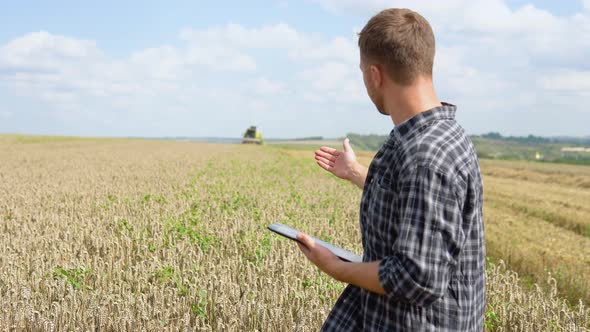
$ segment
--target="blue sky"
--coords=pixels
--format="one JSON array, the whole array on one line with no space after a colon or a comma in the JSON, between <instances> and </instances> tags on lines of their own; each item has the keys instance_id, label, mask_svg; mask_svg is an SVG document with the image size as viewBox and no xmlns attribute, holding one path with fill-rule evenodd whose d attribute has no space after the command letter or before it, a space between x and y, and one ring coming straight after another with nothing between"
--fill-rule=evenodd
<instances>
[{"instance_id":1,"label":"blue sky","mask_svg":"<svg viewBox=\"0 0 590 332\"><path fill-rule=\"evenodd\" d=\"M386 7L407 7L422 13L433 25L437 40L437 56L435 62L435 81L440 99L457 104L459 122L472 134L496 131L511 135L590 135L590 64L586 61L590 55L590 35L590 1L458 0L439 1L331 0L288 1L138 1L81 3L77 1L23 1L4 4L0 16L0 132L17 133L106 136L239 136L248 125L257 124L266 137L342 136L347 132L387 134L393 125L387 117L379 115L365 94L359 69L355 34L373 14Z\"/></svg>"}]
</instances>

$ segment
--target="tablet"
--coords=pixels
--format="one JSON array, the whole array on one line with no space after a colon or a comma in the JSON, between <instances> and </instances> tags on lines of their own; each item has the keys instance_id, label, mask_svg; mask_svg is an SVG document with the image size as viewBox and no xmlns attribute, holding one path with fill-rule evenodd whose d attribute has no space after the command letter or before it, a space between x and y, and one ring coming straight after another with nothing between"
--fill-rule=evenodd
<instances>
[{"instance_id":1,"label":"tablet","mask_svg":"<svg viewBox=\"0 0 590 332\"><path fill-rule=\"evenodd\" d=\"M355 254L351 252L318 239L311 237L315 242L323 246L328 249L338 257L344 261L358 263L362 262L362 257ZM280 235L295 241L299 242L296 237L299 231L288 226L278 223L274 223L270 225L269 224L268 229Z\"/></svg>"}]
</instances>

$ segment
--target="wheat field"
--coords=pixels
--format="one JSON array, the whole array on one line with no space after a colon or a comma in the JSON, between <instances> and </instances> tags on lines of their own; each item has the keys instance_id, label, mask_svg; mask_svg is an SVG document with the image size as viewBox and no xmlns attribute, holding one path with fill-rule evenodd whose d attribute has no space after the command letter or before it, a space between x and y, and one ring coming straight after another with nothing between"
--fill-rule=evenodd
<instances>
[{"instance_id":1,"label":"wheat field","mask_svg":"<svg viewBox=\"0 0 590 332\"><path fill-rule=\"evenodd\" d=\"M360 254L361 250L357 216L361 191L321 171L313 162L312 152L269 146L246 146L163 141L108 139L78 139L0 135L0 331L317 331L344 285L325 276L305 260L294 244L265 230L268 223L283 222ZM584 331L590 329L590 311L585 305L588 299L589 245L587 216L590 174L583 169L556 166L482 162L486 189L485 224L489 258L486 323L488 331ZM370 162L371 153L359 153L361 161Z\"/></svg>"}]
</instances>

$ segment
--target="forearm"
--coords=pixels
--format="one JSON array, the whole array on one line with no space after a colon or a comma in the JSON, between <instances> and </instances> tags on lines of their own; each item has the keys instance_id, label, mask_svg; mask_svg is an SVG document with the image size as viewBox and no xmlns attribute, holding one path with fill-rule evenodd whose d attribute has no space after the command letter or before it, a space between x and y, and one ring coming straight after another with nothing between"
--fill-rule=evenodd
<instances>
[{"instance_id":1,"label":"forearm","mask_svg":"<svg viewBox=\"0 0 590 332\"><path fill-rule=\"evenodd\" d=\"M380 261L377 261L365 263L352 263L340 261L334 269L332 275L336 280L354 285L359 287L381 295L385 294L385 291L381 285L378 277L378 273Z\"/></svg>"},{"instance_id":2,"label":"forearm","mask_svg":"<svg viewBox=\"0 0 590 332\"><path fill-rule=\"evenodd\" d=\"M357 162L356 162L349 172L349 175L348 180L350 181L361 189L365 188L364 187L364 184L367 176L368 170L368 168L361 164Z\"/></svg>"}]
</instances>

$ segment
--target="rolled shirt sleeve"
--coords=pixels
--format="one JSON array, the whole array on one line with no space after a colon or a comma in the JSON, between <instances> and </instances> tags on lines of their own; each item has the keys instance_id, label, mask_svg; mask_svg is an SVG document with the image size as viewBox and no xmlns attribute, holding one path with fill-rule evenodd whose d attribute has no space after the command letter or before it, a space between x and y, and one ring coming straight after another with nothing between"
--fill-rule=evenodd
<instances>
[{"instance_id":1,"label":"rolled shirt sleeve","mask_svg":"<svg viewBox=\"0 0 590 332\"><path fill-rule=\"evenodd\" d=\"M387 294L421 306L430 305L445 294L450 280L452 270L456 264L456 258L465 239L461 226L462 218L461 208L456 197L454 179L449 179L445 172L425 166L417 166L405 174L400 174L399 191L397 195L391 229L397 236L390 255L383 258L379 266L378 278Z\"/></svg>"}]
</instances>

